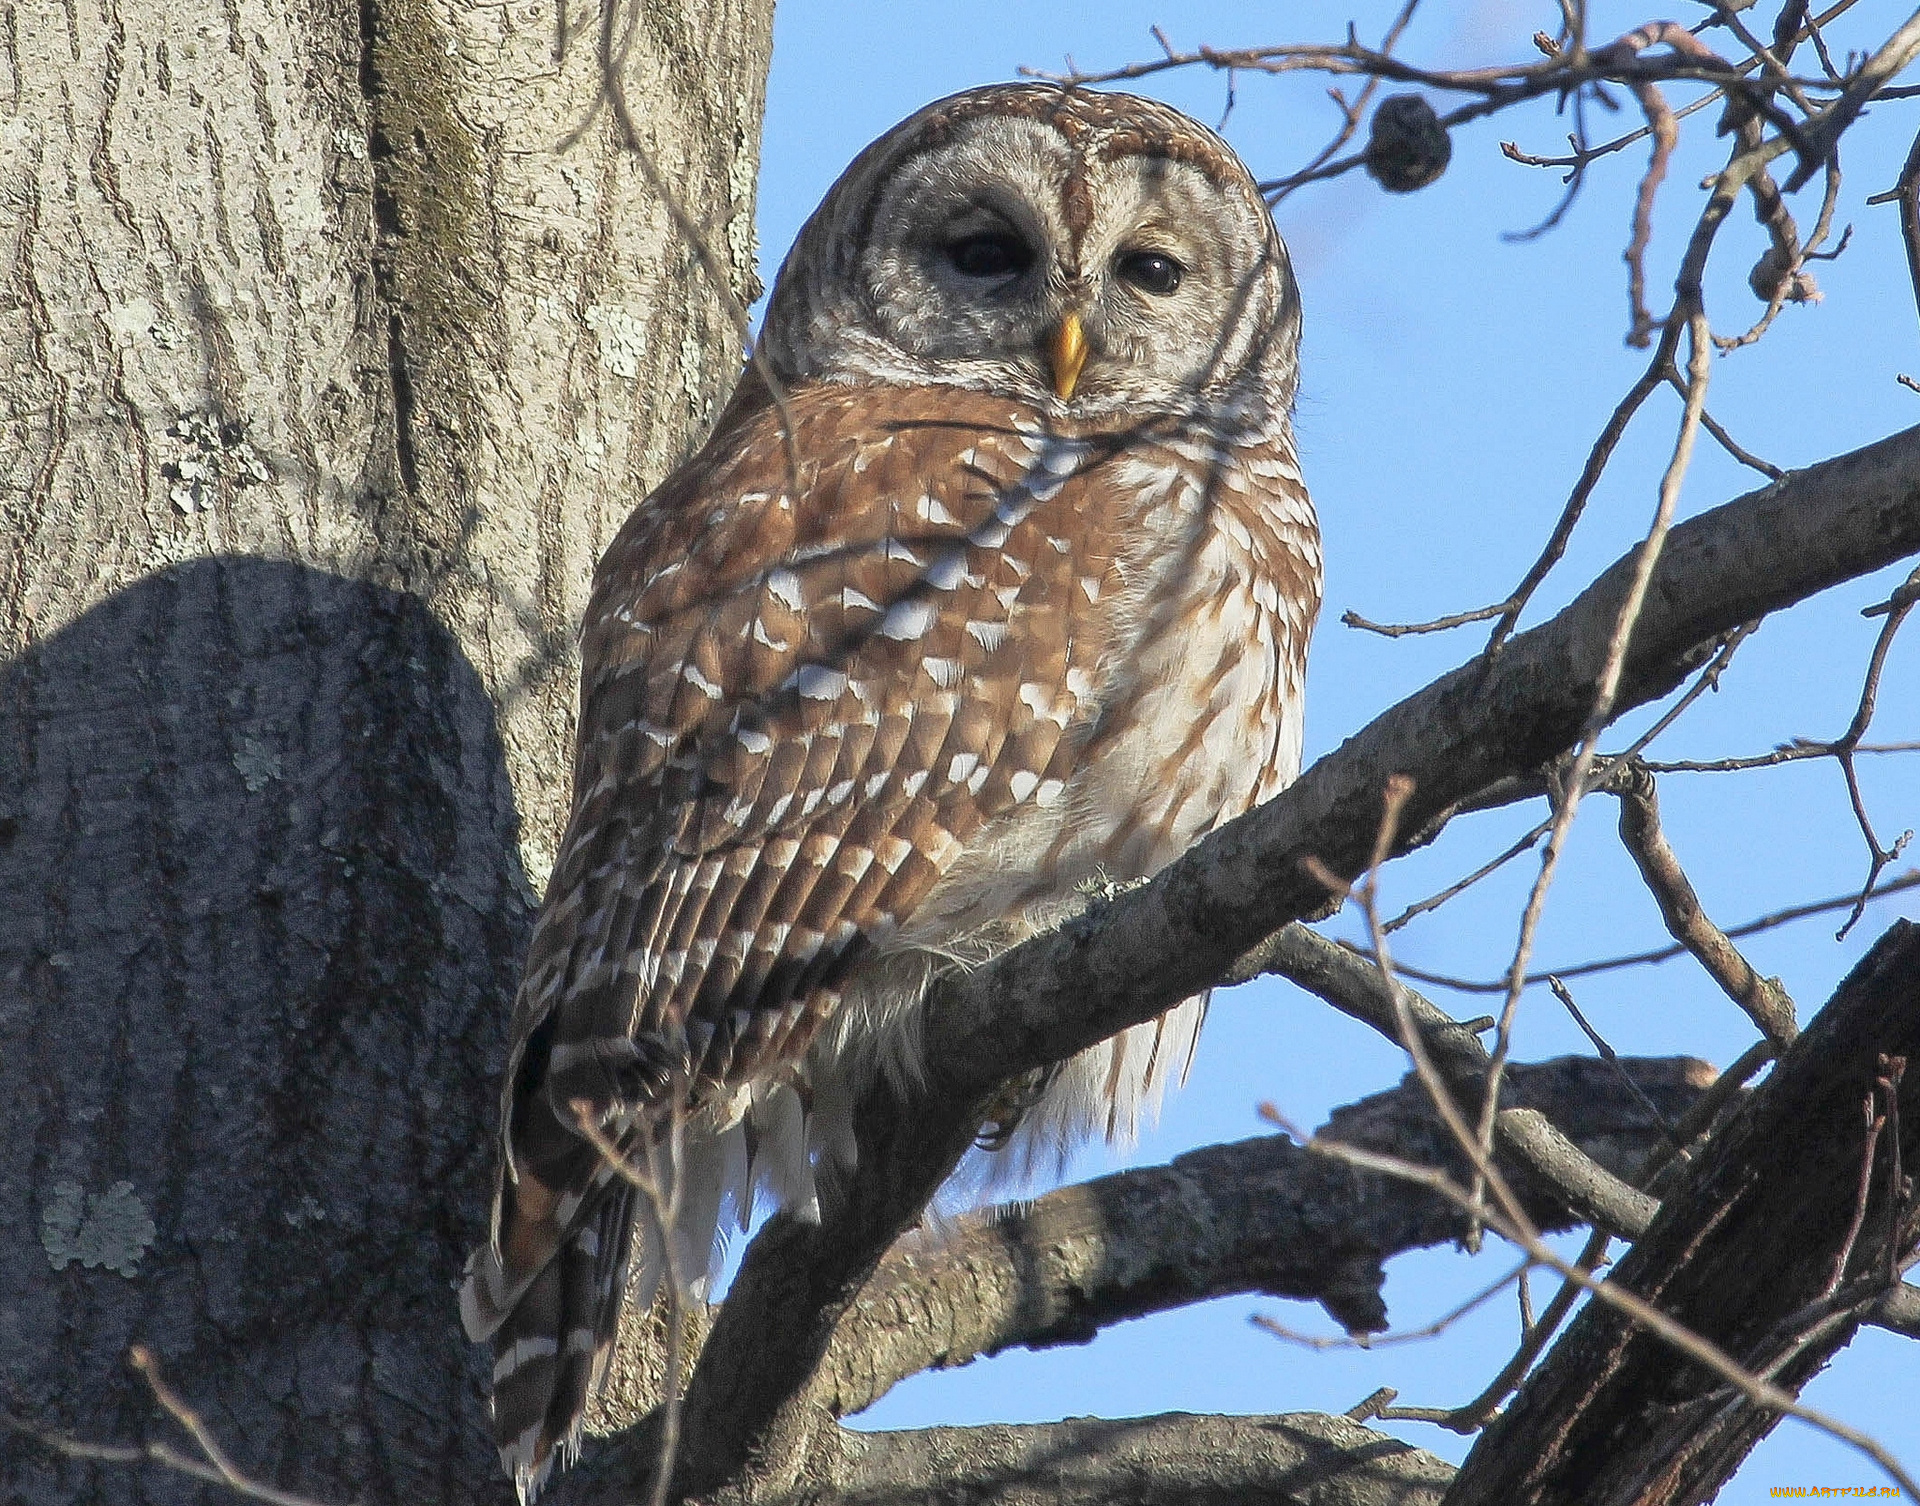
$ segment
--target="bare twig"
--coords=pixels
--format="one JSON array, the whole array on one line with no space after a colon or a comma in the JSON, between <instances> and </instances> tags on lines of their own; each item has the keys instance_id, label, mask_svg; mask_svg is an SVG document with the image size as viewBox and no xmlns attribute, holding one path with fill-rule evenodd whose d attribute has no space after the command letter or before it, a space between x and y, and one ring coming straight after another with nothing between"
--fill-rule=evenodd
<instances>
[{"instance_id":1,"label":"bare twig","mask_svg":"<svg viewBox=\"0 0 1920 1506\"><path fill-rule=\"evenodd\" d=\"M1846 732L1833 745L1831 750L1843 769L1852 808L1870 854L1868 875L1855 905L1836 937L1842 940L1859 920L1879 874L1900 855L1914 836L1910 829L1897 838L1889 849L1882 847L1866 810L1857 775L1854 751L1870 724L1875 711L1880 676L1895 636L1920 599L1920 566L1916 568L1886 602L1862 615L1885 614L1886 619L1872 652L1855 716Z\"/></svg>"},{"instance_id":2,"label":"bare twig","mask_svg":"<svg viewBox=\"0 0 1920 1506\"><path fill-rule=\"evenodd\" d=\"M1872 1187L1873 1170L1880 1138L1887 1125L1887 1114L1876 1083L1863 1098L1863 1136L1858 1184L1847 1230L1836 1253L1829 1279L1821 1295L1831 1299L1840 1289L1865 1220Z\"/></svg>"},{"instance_id":3,"label":"bare twig","mask_svg":"<svg viewBox=\"0 0 1920 1506\"><path fill-rule=\"evenodd\" d=\"M1759 627L1758 621L1740 626L1727 635L1712 659L1700 672L1686 692L1621 754L1604 756L1600 761L1608 770L1621 759L1635 759L1667 730L1706 692L1718 690L1720 678L1741 646Z\"/></svg>"},{"instance_id":4,"label":"bare twig","mask_svg":"<svg viewBox=\"0 0 1920 1506\"><path fill-rule=\"evenodd\" d=\"M1433 911L1491 874L1520 854L1533 848L1551 827L1551 819L1536 825L1496 856L1461 879L1434 894L1411 905L1384 923L1382 928L1388 935L1403 927L1419 915Z\"/></svg>"},{"instance_id":5,"label":"bare twig","mask_svg":"<svg viewBox=\"0 0 1920 1506\"><path fill-rule=\"evenodd\" d=\"M1428 1340L1444 1333L1458 1321L1476 1311L1517 1281L1522 1280L1532 1262L1523 1260L1480 1291L1434 1320L1417 1328L1356 1335L1317 1335L1298 1332L1266 1314L1253 1314L1249 1321L1277 1338L1317 1352L1341 1349L1375 1349Z\"/></svg>"},{"instance_id":6,"label":"bare twig","mask_svg":"<svg viewBox=\"0 0 1920 1506\"><path fill-rule=\"evenodd\" d=\"M1778 480L1786 473L1783 469L1751 453L1732 438L1729 432L1709 413L1702 411L1702 424L1723 450L1737 462L1766 476L1771 480ZM1684 398L1686 385L1677 371L1670 365L1663 375L1668 385Z\"/></svg>"},{"instance_id":7,"label":"bare twig","mask_svg":"<svg viewBox=\"0 0 1920 1506\"><path fill-rule=\"evenodd\" d=\"M1498 615L1510 606L1510 600L1424 622L1407 624L1377 623L1350 609L1343 612L1340 621L1346 626L1392 638L1443 631L1485 620Z\"/></svg>"},{"instance_id":8,"label":"bare twig","mask_svg":"<svg viewBox=\"0 0 1920 1506\"><path fill-rule=\"evenodd\" d=\"M1827 157L1825 193L1814 230L1803 244L1778 186L1764 169L1754 173L1748 184L1757 222L1769 233L1771 244L1749 275L1749 286L1767 305L1760 319L1740 336L1715 338L1717 347L1725 353L1753 343L1763 336L1788 302L1817 302L1822 296L1812 276L1803 269L1808 261L1837 259L1850 240L1850 230L1831 253L1818 250L1830 232L1842 180L1837 144ZM1741 139L1749 150L1760 145L1762 133L1759 121L1749 116L1740 124Z\"/></svg>"},{"instance_id":9,"label":"bare twig","mask_svg":"<svg viewBox=\"0 0 1920 1506\"><path fill-rule=\"evenodd\" d=\"M286 1492L240 1477L236 1480L205 1461L183 1454L165 1443L151 1442L136 1446L105 1444L77 1438L63 1431L41 1427L5 1411L0 1411L0 1426L66 1457L101 1464L135 1465L151 1463L209 1485L224 1488L244 1498L277 1506L325 1506L313 1499Z\"/></svg>"},{"instance_id":10,"label":"bare twig","mask_svg":"<svg viewBox=\"0 0 1920 1506\"><path fill-rule=\"evenodd\" d=\"M1635 762L1616 764L1606 788L1620 799L1619 836L1657 904L1669 933L1697 959L1702 967L1778 1049L1786 1049L1798 1033L1792 1000L1778 984L1759 975L1706 913L1662 830L1654 776ZM1550 978L1558 994L1562 985Z\"/></svg>"},{"instance_id":11,"label":"bare twig","mask_svg":"<svg viewBox=\"0 0 1920 1506\"><path fill-rule=\"evenodd\" d=\"M1778 766L1783 764L1831 756L1831 744L1798 737L1767 754L1732 757L1714 760L1643 761L1652 773L1712 773L1737 772ZM1859 744L1853 750L1856 756L1900 754L1920 751L1920 740L1887 744Z\"/></svg>"},{"instance_id":12,"label":"bare twig","mask_svg":"<svg viewBox=\"0 0 1920 1506\"><path fill-rule=\"evenodd\" d=\"M1678 125L1659 88L1652 84L1635 84L1634 93L1647 117L1652 143L1648 165L1640 183L1634 211L1632 233L1624 256L1629 269L1629 329L1626 343L1636 348L1646 348L1659 324L1647 310L1644 301L1644 252L1651 238L1653 205L1660 185L1664 180L1672 153L1678 142Z\"/></svg>"},{"instance_id":13,"label":"bare twig","mask_svg":"<svg viewBox=\"0 0 1920 1506\"><path fill-rule=\"evenodd\" d=\"M1680 1144L1671 1125L1625 1069L1613 1047L1587 1019L1563 981L1556 976L1549 976L1548 981L1553 993L1596 1049L1603 1060L1613 1069L1622 1082L1662 1128L1677 1150Z\"/></svg>"},{"instance_id":14,"label":"bare twig","mask_svg":"<svg viewBox=\"0 0 1920 1506\"><path fill-rule=\"evenodd\" d=\"M156 1358L146 1346L136 1344L128 1350L128 1364L145 1380L156 1402L192 1437L202 1456L198 1459L157 1441L134 1445L103 1444L80 1439L62 1431L44 1428L1 1410L0 1425L69 1458L107 1464L154 1464L267 1506L324 1506L315 1500L255 1481L237 1467L199 1416L165 1381Z\"/></svg>"},{"instance_id":15,"label":"bare twig","mask_svg":"<svg viewBox=\"0 0 1920 1506\"><path fill-rule=\"evenodd\" d=\"M1366 961L1303 926L1289 926L1263 949L1262 968L1287 978L1399 1044L1403 1044L1402 1010L1420 1030L1424 1049L1459 1101L1473 1103L1485 1090L1490 1057L1476 1036L1492 1021L1457 1022L1395 977L1390 980L1375 961ZM1645 1228L1652 1218L1655 1205L1577 1147L1551 1120L1527 1107L1503 1106L1494 1123L1498 1146L1589 1223L1632 1237ZM1365 914L1369 901L1362 893L1356 897Z\"/></svg>"},{"instance_id":16,"label":"bare twig","mask_svg":"<svg viewBox=\"0 0 1920 1506\"><path fill-rule=\"evenodd\" d=\"M1549 974L1569 979L1639 966L1660 964L1688 954L1686 946L1677 944L1623 956L1553 967L1527 976L1527 986L1543 984ZM1858 895L1852 893L1790 907L1725 930L1727 937L1737 939L1813 916L1848 909L1858 902ZM1398 964L1399 972L1418 981L1473 994L1504 993L1509 985L1506 979L1475 980L1424 970L1410 964ZM1910 871L1874 889L1867 897L1869 901L1920 887L1920 871ZM1362 949L1355 949L1361 956L1369 955Z\"/></svg>"}]
</instances>

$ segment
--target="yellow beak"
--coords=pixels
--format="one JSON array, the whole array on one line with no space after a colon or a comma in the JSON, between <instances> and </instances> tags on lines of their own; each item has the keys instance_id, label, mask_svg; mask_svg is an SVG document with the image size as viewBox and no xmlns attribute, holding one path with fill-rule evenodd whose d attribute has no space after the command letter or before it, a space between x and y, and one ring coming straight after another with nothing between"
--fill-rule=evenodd
<instances>
[{"instance_id":1,"label":"yellow beak","mask_svg":"<svg viewBox=\"0 0 1920 1506\"><path fill-rule=\"evenodd\" d=\"M1058 397L1064 401L1072 397L1088 355L1088 347L1081 319L1077 313L1068 312L1052 335L1049 353L1054 389Z\"/></svg>"}]
</instances>

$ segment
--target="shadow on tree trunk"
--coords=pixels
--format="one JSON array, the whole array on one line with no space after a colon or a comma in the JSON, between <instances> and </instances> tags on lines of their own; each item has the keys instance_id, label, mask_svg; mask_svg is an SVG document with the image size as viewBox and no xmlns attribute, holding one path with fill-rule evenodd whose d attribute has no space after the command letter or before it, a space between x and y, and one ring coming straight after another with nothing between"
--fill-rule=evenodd
<instances>
[{"instance_id":1,"label":"shadow on tree trunk","mask_svg":"<svg viewBox=\"0 0 1920 1506\"><path fill-rule=\"evenodd\" d=\"M0 1387L14 1415L98 1441L184 1440L125 1362L130 1344L145 1344L247 1473L323 1499L509 1500L486 1435L486 1374L456 1322L452 1286L481 1227L503 1026L530 917L511 790L489 695L451 636L410 596L292 564L231 555L168 568L114 595L7 666L0 713L0 1124L11 1153L0 1161ZM217 1494L166 1471L73 1464L15 1438L0 1449L0 1497L19 1502L181 1501Z\"/></svg>"}]
</instances>

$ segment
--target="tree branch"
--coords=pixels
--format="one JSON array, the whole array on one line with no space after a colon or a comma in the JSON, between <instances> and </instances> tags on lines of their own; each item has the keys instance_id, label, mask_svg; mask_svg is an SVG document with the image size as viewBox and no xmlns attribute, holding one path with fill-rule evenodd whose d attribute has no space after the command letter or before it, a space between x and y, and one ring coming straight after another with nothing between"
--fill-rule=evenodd
<instances>
[{"instance_id":1,"label":"tree branch","mask_svg":"<svg viewBox=\"0 0 1920 1506\"><path fill-rule=\"evenodd\" d=\"M1362 1174L1306 1151L1282 1135L1193 1151L1164 1166L1128 1171L1062 1189L1033 1202L972 1214L944 1230L902 1241L888 1255L837 1328L814 1393L835 1417L859 1412L913 1373L963 1364L1011 1348L1085 1342L1111 1323L1220 1296L1250 1292L1317 1301L1351 1334L1386 1329L1382 1262L1408 1250L1464 1239L1468 1222L1452 1203L1396 1179ZM1661 1140L1661 1126L1599 1062L1576 1057L1515 1068L1507 1097L1518 1114L1544 1113L1562 1124L1582 1152L1620 1175L1628 1175ZM1412 1080L1336 1112L1322 1136L1365 1148L1400 1151L1469 1174L1423 1090ZM1703 1062L1678 1058L1635 1060L1625 1065L1671 1120L1685 1112L1715 1075ZM1554 1189L1509 1160L1536 1223L1558 1230L1581 1220Z\"/></svg>"},{"instance_id":2,"label":"tree branch","mask_svg":"<svg viewBox=\"0 0 1920 1506\"><path fill-rule=\"evenodd\" d=\"M1620 800L1619 829L1622 841L1656 901L1669 934L1687 948L1728 997L1746 1013L1760 1031L1781 1050L1790 1046L1797 1032L1793 1002L1778 982L1758 975L1726 934L1709 918L1665 836L1661 823L1655 778L1639 760L1617 765L1607 788Z\"/></svg>"},{"instance_id":3,"label":"tree branch","mask_svg":"<svg viewBox=\"0 0 1920 1506\"><path fill-rule=\"evenodd\" d=\"M1452 1469L1429 1453L1343 1418L1306 1414L1266 1417L1202 1416L1176 1413L1135 1419L1074 1418L1052 1424L933 1429L898 1433L861 1434L842 1431L827 1478L779 1500L782 1506L830 1498L864 1506L1103 1506L1122 1500L1133 1506L1435 1506L1445 1489Z\"/></svg>"},{"instance_id":4,"label":"tree branch","mask_svg":"<svg viewBox=\"0 0 1920 1506\"><path fill-rule=\"evenodd\" d=\"M1621 1179L1632 1177L1640 1163L1626 1163L1617 1174L1568 1141L1551 1119L1511 1104L1511 1094L1503 1094L1503 1106L1495 1121L1496 1144L1525 1165L1586 1222L1632 1238L1652 1220L1654 1202ZM1299 924L1287 926L1238 960L1222 982L1240 982L1266 971L1284 977L1402 1045L1394 999L1376 964ZM1415 991L1400 984L1401 1000L1429 1055L1458 1099L1478 1107L1493 1060L1474 1029L1456 1021ZM1436 1155L1447 1153L1449 1143L1441 1136L1433 1148Z\"/></svg>"},{"instance_id":5,"label":"tree branch","mask_svg":"<svg viewBox=\"0 0 1920 1506\"><path fill-rule=\"evenodd\" d=\"M1475 660L1392 708L1267 805L1220 830L1149 883L943 987L927 1021L927 1091L908 1106L876 1093L857 1122L861 1161L842 1205L817 1227L777 1217L751 1249L688 1390L681 1488L698 1494L746 1470L772 1484L796 1478L823 1414L803 1399L837 1321L895 1238L911 1225L970 1144L993 1089L1016 1074L1059 1060L1213 982L1262 937L1324 905L1324 888L1301 868L1309 856L1348 876L1362 869L1373 845L1385 777L1402 772L1416 781L1401 830L1421 835L1456 805L1503 778L1535 769L1573 744L1590 717L1613 625L1637 566L1630 553L1551 621L1507 642L1497 658ZM1650 583L1613 704L1615 715L1669 691L1725 631L1920 549L1920 430L1910 430L1788 477L1672 529Z\"/></svg>"},{"instance_id":6,"label":"tree branch","mask_svg":"<svg viewBox=\"0 0 1920 1506\"><path fill-rule=\"evenodd\" d=\"M1920 1075L1891 1064L1920 1057L1920 926L1899 921L1863 960L1758 1089L1700 1154L1693 1173L1611 1277L1782 1390L1793 1394L1842 1347L1889 1288L1917 1233L1911 1191L1889 1186L1920 1151ZM1449 1506L1560 1501L1698 1502L1709 1499L1779 1416L1718 1380L1608 1303L1592 1302L1524 1388L1504 1419L1481 1439L1448 1497Z\"/></svg>"}]
</instances>

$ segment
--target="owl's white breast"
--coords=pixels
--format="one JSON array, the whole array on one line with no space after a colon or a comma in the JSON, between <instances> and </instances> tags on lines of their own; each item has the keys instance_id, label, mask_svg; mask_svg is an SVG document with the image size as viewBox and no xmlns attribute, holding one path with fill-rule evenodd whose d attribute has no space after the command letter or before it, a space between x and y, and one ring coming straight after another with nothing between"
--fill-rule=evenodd
<instances>
[{"instance_id":1,"label":"owl's white breast","mask_svg":"<svg viewBox=\"0 0 1920 1506\"><path fill-rule=\"evenodd\" d=\"M1151 455L1113 461L1111 483L1140 497L1130 545L1116 561L1111 604L1116 631L1093 698L1099 709L1065 792L1049 804L1025 803L986 827L959 857L893 944L907 947L976 932L987 950L1057 924L1089 882L1150 876L1211 829L1277 793L1297 775L1302 750L1304 653L1317 604L1320 558L1313 514L1290 458L1265 454L1227 458L1195 441L1165 446L1181 463L1173 466ZM1310 600L1286 593L1276 581L1312 581Z\"/></svg>"}]
</instances>

